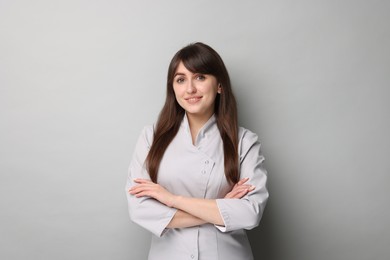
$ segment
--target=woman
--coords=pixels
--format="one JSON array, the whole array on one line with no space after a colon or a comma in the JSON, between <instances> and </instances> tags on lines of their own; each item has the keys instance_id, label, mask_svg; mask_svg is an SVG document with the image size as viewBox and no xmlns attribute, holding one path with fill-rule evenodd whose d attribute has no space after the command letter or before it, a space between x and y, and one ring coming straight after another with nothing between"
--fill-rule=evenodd
<instances>
[{"instance_id":1,"label":"woman","mask_svg":"<svg viewBox=\"0 0 390 260\"><path fill-rule=\"evenodd\" d=\"M126 187L130 216L133 221L154 234L149 254L149 259L168 260L198 259L244 260L253 258L249 243L244 229L252 229L259 224L268 196L266 186L267 174L263 164L264 158L261 153L257 135L237 125L237 113L236 102L232 92L229 76L222 59L212 48L202 43L196 43L185 47L176 53L171 62L168 71L166 100L155 127L145 127L138 141L129 170L129 175Z\"/></svg>"}]
</instances>

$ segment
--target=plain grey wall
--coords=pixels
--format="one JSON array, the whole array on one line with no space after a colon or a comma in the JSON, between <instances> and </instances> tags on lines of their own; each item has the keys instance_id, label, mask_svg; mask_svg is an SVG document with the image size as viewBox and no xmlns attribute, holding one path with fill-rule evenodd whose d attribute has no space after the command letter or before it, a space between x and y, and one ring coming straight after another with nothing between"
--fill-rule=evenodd
<instances>
[{"instance_id":1,"label":"plain grey wall","mask_svg":"<svg viewBox=\"0 0 390 260\"><path fill-rule=\"evenodd\" d=\"M81 0L54 1L0 0L0 259L90 259L141 260L146 258L150 234L129 221L124 191L127 170L136 140L143 126L155 122L164 98L167 66L174 53L189 42L202 41L214 47L222 56L230 72L238 100L241 125L258 133L262 141L269 171L270 200L260 227L249 232L256 259L277 260L323 260L390 259L389 190L390 176L390 88L390 1L301 1L171 1Z\"/></svg>"}]
</instances>

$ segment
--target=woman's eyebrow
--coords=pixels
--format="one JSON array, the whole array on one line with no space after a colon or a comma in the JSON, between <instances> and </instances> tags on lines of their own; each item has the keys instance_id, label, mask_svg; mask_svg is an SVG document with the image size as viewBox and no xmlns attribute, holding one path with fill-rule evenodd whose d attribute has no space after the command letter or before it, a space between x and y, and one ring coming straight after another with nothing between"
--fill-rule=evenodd
<instances>
[{"instance_id":1,"label":"woman's eyebrow","mask_svg":"<svg viewBox=\"0 0 390 260\"><path fill-rule=\"evenodd\" d=\"M174 75L174 77L179 76L177 75L184 76L185 76L185 74L180 72L176 72Z\"/></svg>"}]
</instances>

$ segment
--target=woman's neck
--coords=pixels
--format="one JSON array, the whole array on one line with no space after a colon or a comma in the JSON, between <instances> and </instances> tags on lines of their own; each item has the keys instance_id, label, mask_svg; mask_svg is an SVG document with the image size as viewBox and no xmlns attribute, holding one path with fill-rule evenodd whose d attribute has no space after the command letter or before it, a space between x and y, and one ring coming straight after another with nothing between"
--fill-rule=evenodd
<instances>
[{"instance_id":1,"label":"woman's neck","mask_svg":"<svg viewBox=\"0 0 390 260\"><path fill-rule=\"evenodd\" d=\"M195 146L196 138L200 130L206 123L211 117L214 114L202 116L197 116L192 114L188 114L187 112L187 116L191 134L192 140L192 142Z\"/></svg>"}]
</instances>

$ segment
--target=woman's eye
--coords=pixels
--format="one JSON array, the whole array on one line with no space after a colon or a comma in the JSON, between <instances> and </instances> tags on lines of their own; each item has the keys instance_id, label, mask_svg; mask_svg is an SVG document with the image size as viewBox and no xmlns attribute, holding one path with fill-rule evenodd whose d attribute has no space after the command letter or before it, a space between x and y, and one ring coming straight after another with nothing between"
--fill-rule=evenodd
<instances>
[{"instance_id":1,"label":"woman's eye","mask_svg":"<svg viewBox=\"0 0 390 260\"><path fill-rule=\"evenodd\" d=\"M198 80L205 80L205 76L203 75L199 75L195 78Z\"/></svg>"},{"instance_id":2,"label":"woman's eye","mask_svg":"<svg viewBox=\"0 0 390 260\"><path fill-rule=\"evenodd\" d=\"M181 83L184 82L184 78L177 78L176 81L177 83Z\"/></svg>"}]
</instances>

